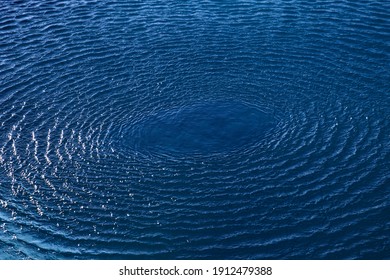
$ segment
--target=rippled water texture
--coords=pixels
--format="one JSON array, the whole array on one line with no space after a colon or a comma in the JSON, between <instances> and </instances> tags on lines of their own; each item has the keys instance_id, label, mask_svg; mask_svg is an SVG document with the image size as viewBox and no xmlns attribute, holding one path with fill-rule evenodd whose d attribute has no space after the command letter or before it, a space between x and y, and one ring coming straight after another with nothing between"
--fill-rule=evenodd
<instances>
[{"instance_id":1,"label":"rippled water texture","mask_svg":"<svg viewBox=\"0 0 390 280\"><path fill-rule=\"evenodd\" d=\"M390 1L172 1L127 1L123 0L81 1L4 0L0 2L0 259L390 259L390 142L390 50Z\"/></svg>"}]
</instances>

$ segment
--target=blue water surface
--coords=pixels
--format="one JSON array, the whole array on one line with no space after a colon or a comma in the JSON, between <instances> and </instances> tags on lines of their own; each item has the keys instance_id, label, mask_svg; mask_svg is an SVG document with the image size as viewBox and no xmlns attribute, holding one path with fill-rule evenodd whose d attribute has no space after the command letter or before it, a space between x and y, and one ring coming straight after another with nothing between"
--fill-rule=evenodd
<instances>
[{"instance_id":1,"label":"blue water surface","mask_svg":"<svg viewBox=\"0 0 390 280\"><path fill-rule=\"evenodd\" d=\"M390 259L390 5L389 1L304 0L278 1L225 1L203 0L174 1L86 0L18 1L0 1L0 259Z\"/></svg>"}]
</instances>

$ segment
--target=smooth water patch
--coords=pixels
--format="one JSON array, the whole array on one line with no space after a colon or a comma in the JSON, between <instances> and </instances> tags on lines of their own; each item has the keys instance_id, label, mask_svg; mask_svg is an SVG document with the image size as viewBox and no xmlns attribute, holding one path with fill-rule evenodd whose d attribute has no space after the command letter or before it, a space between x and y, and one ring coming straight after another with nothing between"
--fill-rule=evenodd
<instances>
[{"instance_id":1,"label":"smooth water patch","mask_svg":"<svg viewBox=\"0 0 390 280\"><path fill-rule=\"evenodd\" d=\"M273 116L247 104L236 102L213 102L209 103L205 102L171 109L158 112L144 118L138 123L130 127L126 130L124 144L136 150L145 151L165 151L181 153L195 153L199 154L229 151L245 147L256 143L262 139L275 122Z\"/></svg>"}]
</instances>

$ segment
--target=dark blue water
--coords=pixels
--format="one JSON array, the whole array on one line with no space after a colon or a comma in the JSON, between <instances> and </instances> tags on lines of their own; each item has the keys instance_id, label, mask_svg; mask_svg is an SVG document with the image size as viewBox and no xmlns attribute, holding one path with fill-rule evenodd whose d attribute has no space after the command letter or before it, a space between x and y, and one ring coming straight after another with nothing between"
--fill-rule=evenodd
<instances>
[{"instance_id":1,"label":"dark blue water","mask_svg":"<svg viewBox=\"0 0 390 280\"><path fill-rule=\"evenodd\" d=\"M390 259L390 1L212 1L127 1L123 0L77 1L5 0L0 2L0 259Z\"/></svg>"}]
</instances>

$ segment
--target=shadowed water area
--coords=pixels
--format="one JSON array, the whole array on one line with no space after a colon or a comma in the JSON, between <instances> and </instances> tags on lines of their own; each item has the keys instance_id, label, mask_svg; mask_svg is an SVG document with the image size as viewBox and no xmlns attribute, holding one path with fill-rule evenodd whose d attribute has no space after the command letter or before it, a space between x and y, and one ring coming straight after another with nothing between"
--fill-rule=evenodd
<instances>
[{"instance_id":1,"label":"shadowed water area","mask_svg":"<svg viewBox=\"0 0 390 280\"><path fill-rule=\"evenodd\" d=\"M83 1L10 1L0 1L0 259L390 259L390 203L390 44L390 5L388 1L130 1L121 0Z\"/></svg>"},{"instance_id":2,"label":"shadowed water area","mask_svg":"<svg viewBox=\"0 0 390 280\"><path fill-rule=\"evenodd\" d=\"M156 112L151 115L146 117L139 123L131 124L126 130L123 145L130 145L134 150L145 151L152 150L157 153L165 152L174 152L186 154L207 154L217 152L227 152L235 149L242 148L259 141L272 126L275 122L272 117L261 111L248 105L240 104L234 101L227 103L223 101L173 108L167 111Z\"/></svg>"}]
</instances>

